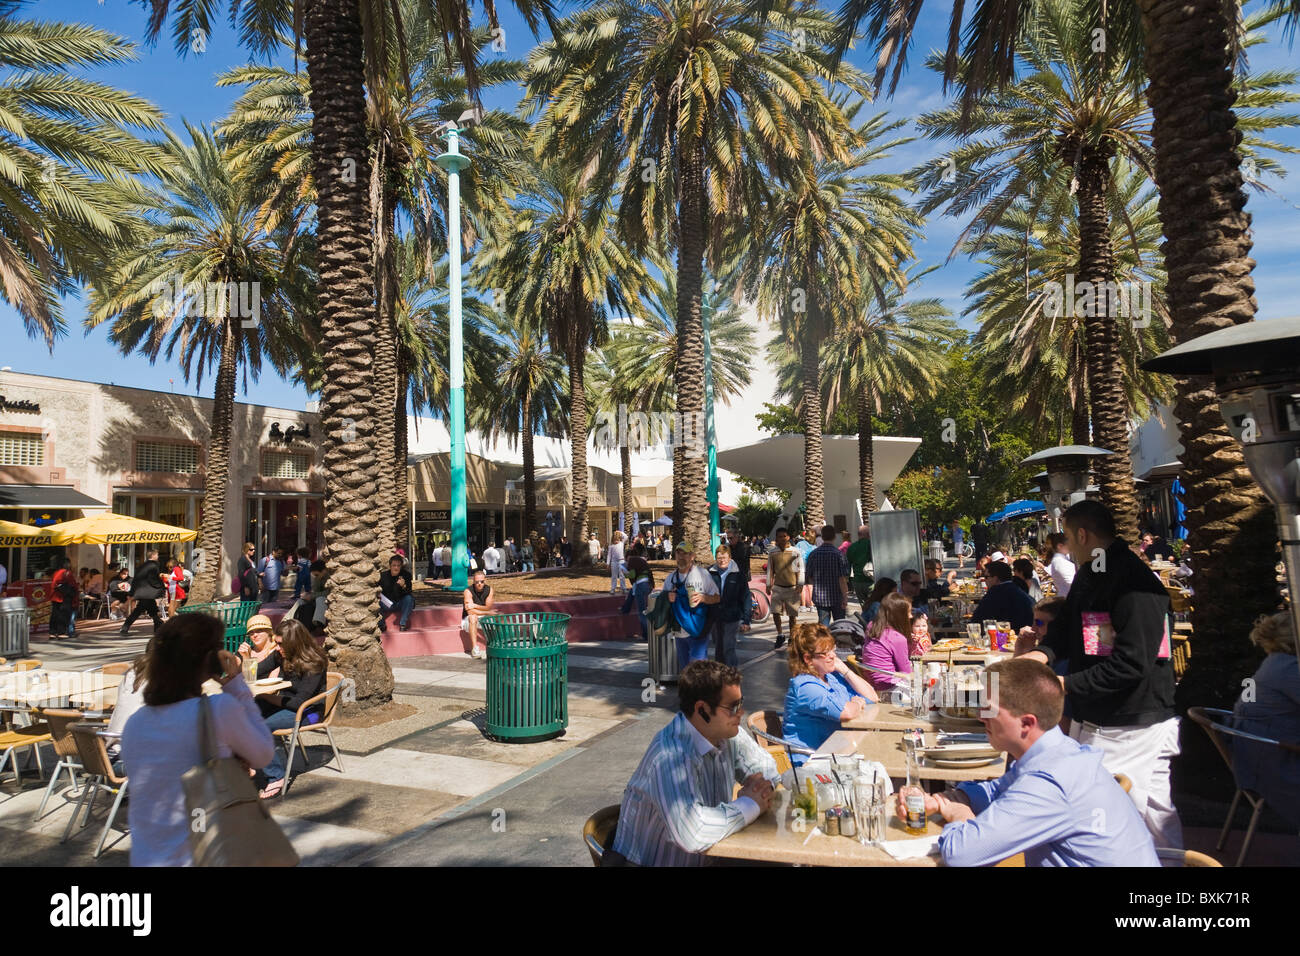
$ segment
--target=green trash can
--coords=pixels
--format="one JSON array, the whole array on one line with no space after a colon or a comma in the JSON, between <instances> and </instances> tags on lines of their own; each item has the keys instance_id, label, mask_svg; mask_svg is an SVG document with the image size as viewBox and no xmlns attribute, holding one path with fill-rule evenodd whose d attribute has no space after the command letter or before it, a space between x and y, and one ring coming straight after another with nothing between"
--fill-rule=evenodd
<instances>
[{"instance_id":1,"label":"green trash can","mask_svg":"<svg viewBox=\"0 0 1300 956\"><path fill-rule=\"evenodd\" d=\"M532 742L554 738L563 734L567 726L567 648L566 631L570 615L550 612L522 612L483 616L478 623L487 640L487 675L486 732L491 739L509 742Z\"/></svg>"},{"instance_id":2,"label":"green trash can","mask_svg":"<svg viewBox=\"0 0 1300 956\"><path fill-rule=\"evenodd\" d=\"M235 653L247 634L247 621L260 609L260 602L240 601L242 602L190 604L184 605L177 609L179 613L203 613L218 617L225 625L223 644L225 650Z\"/></svg>"}]
</instances>

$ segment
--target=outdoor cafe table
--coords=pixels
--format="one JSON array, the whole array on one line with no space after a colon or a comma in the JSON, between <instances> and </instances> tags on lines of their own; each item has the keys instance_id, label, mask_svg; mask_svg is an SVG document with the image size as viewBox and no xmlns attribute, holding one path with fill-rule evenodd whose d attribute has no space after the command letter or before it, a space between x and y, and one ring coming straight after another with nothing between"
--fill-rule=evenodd
<instances>
[{"instance_id":1,"label":"outdoor cafe table","mask_svg":"<svg viewBox=\"0 0 1300 956\"><path fill-rule=\"evenodd\" d=\"M955 651L940 651L932 650L924 655L921 659L924 663L959 663L988 665L1012 656L1009 652L1003 652L984 650L970 650L969 648Z\"/></svg>"},{"instance_id":2,"label":"outdoor cafe table","mask_svg":"<svg viewBox=\"0 0 1300 956\"><path fill-rule=\"evenodd\" d=\"M926 730L940 730L954 732L981 732L983 728L981 723L942 717L934 712L922 717L913 716L910 706L885 703L869 704L858 717L842 722L841 727L845 730L882 730L903 731L916 727Z\"/></svg>"},{"instance_id":3,"label":"outdoor cafe table","mask_svg":"<svg viewBox=\"0 0 1300 956\"><path fill-rule=\"evenodd\" d=\"M117 686L122 682L122 675L93 671L89 672L37 669L0 676L0 706L9 708L58 707L71 702L106 696L111 692L115 700Z\"/></svg>"},{"instance_id":4,"label":"outdoor cafe table","mask_svg":"<svg viewBox=\"0 0 1300 956\"><path fill-rule=\"evenodd\" d=\"M262 684L255 683L248 685L254 697L259 697L277 694L292 687L292 683L284 679ZM204 694L208 696L222 692L222 685L214 679L204 682L203 689Z\"/></svg>"},{"instance_id":5,"label":"outdoor cafe table","mask_svg":"<svg viewBox=\"0 0 1300 956\"><path fill-rule=\"evenodd\" d=\"M898 861L878 846L861 844L855 837L828 836L821 832L813 833L813 824L801 824L803 832L796 831L790 791L781 788L774 792L771 809L746 828L718 842L704 854L711 857L799 865L829 866L936 867L942 864L938 856L929 856ZM888 827L890 840L907 840L921 838L907 833L897 816L891 813ZM942 826L934 821L942 818L935 817L927 822L926 836L936 836L942 832Z\"/></svg>"},{"instance_id":6,"label":"outdoor cafe table","mask_svg":"<svg viewBox=\"0 0 1300 956\"><path fill-rule=\"evenodd\" d=\"M818 754L853 755L881 763L891 778L905 779L907 775L904 734L887 731L864 731L842 730L834 733L814 752ZM928 760L922 759L918 768L918 774L921 780L958 781L982 781L1002 776L1006 768L1005 754L993 762L983 766L960 768L947 768L930 765ZM936 734L925 733L922 740L926 746L934 746Z\"/></svg>"}]
</instances>

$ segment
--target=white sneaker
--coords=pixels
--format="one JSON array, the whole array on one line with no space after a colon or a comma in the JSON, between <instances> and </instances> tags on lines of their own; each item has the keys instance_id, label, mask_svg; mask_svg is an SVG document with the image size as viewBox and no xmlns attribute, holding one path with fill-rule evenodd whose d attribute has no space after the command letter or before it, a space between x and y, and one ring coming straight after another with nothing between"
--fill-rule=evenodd
<instances>
[{"instance_id":1,"label":"white sneaker","mask_svg":"<svg viewBox=\"0 0 1300 956\"><path fill-rule=\"evenodd\" d=\"M480 650L479 646L477 644L472 648L471 655L474 659L481 659L484 655Z\"/></svg>"}]
</instances>

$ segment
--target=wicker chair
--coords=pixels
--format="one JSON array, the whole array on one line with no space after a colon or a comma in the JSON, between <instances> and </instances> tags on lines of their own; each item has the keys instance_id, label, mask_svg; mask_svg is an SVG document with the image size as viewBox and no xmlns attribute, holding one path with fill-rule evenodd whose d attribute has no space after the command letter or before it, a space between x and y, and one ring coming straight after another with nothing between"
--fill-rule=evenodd
<instances>
[{"instance_id":1,"label":"wicker chair","mask_svg":"<svg viewBox=\"0 0 1300 956\"><path fill-rule=\"evenodd\" d=\"M600 867L604 852L613 846L621 805L611 805L596 811L585 821L582 832L584 842L592 858L594 866Z\"/></svg>"},{"instance_id":2,"label":"wicker chair","mask_svg":"<svg viewBox=\"0 0 1300 956\"><path fill-rule=\"evenodd\" d=\"M1162 866L1207 867L1222 867L1221 863L1206 854L1197 851L1161 848L1157 848L1156 852Z\"/></svg>"},{"instance_id":3,"label":"wicker chair","mask_svg":"<svg viewBox=\"0 0 1300 956\"><path fill-rule=\"evenodd\" d=\"M1126 794L1131 792L1132 783L1131 779L1124 774L1120 773L1113 774L1115 780L1121 787Z\"/></svg>"},{"instance_id":4,"label":"wicker chair","mask_svg":"<svg viewBox=\"0 0 1300 956\"><path fill-rule=\"evenodd\" d=\"M106 675L125 675L133 668L133 662L113 662L102 666L99 670Z\"/></svg>"},{"instance_id":5,"label":"wicker chair","mask_svg":"<svg viewBox=\"0 0 1300 956\"><path fill-rule=\"evenodd\" d=\"M70 795L79 795L78 774L84 772L79 753L71 728L73 724L82 720L84 716L83 712L78 710L44 709L42 715L48 723L53 743L53 748L58 761L52 773L40 805L33 819L33 823L40 820L62 772L66 770L71 784Z\"/></svg>"},{"instance_id":6,"label":"wicker chair","mask_svg":"<svg viewBox=\"0 0 1300 956\"><path fill-rule=\"evenodd\" d=\"M14 662L13 669L16 672L21 672L39 669L43 666L43 661L35 659L25 659Z\"/></svg>"},{"instance_id":7,"label":"wicker chair","mask_svg":"<svg viewBox=\"0 0 1300 956\"><path fill-rule=\"evenodd\" d=\"M1230 727L1219 721L1233 716L1231 711L1215 708L1189 707L1187 716L1204 729L1236 780L1230 743L1226 738L1235 737L1278 748L1279 751L1300 754L1300 745L1270 739ZM1242 848L1235 865L1239 867L1243 865L1259 819L1266 802L1262 795L1238 786L1230 806L1216 849L1221 851L1226 844L1240 799L1244 796L1253 809Z\"/></svg>"},{"instance_id":8,"label":"wicker chair","mask_svg":"<svg viewBox=\"0 0 1300 956\"><path fill-rule=\"evenodd\" d=\"M39 777L43 777L43 769L40 752L40 746L53 740L48 723L35 723L30 726L21 727L0 731L0 773L8 761L17 782L21 785L21 771L18 765L18 753L23 750L29 750L34 756Z\"/></svg>"},{"instance_id":9,"label":"wicker chair","mask_svg":"<svg viewBox=\"0 0 1300 956\"><path fill-rule=\"evenodd\" d=\"M70 726L87 779L76 807L67 825L61 842L66 842L84 804L86 808L81 825L83 829L89 822L96 798L101 790L113 794L115 798L106 820L105 825L93 855L96 859L101 855L106 840L127 791L128 778L115 775L103 738L99 734L103 727L100 723L81 722Z\"/></svg>"},{"instance_id":10,"label":"wicker chair","mask_svg":"<svg viewBox=\"0 0 1300 956\"><path fill-rule=\"evenodd\" d=\"M324 732L333 751L333 759L337 762L339 773L344 772L341 756L332 736L331 727L337 706L344 675L339 672L326 673L326 687L325 691L308 699L297 709L294 727L272 731L274 735L282 740L289 738L289 752L284 783L279 795L283 796L287 792L293 772L293 762L301 735L310 732ZM324 701L324 709L320 720L313 724L303 724L304 716L309 708Z\"/></svg>"}]
</instances>

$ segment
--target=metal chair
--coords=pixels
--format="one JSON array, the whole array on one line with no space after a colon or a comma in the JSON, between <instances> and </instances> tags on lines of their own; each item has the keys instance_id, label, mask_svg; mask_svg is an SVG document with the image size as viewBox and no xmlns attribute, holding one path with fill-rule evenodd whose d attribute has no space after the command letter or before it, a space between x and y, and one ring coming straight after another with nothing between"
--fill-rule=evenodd
<instances>
[{"instance_id":1,"label":"metal chair","mask_svg":"<svg viewBox=\"0 0 1300 956\"><path fill-rule=\"evenodd\" d=\"M1236 780L1231 747L1224 737L1235 737L1278 748L1282 751L1300 755L1300 746L1252 734L1220 723L1216 718L1232 718L1232 711L1215 708L1189 707L1188 716L1205 730ZM1229 809L1216 849L1222 851L1226 843L1240 799L1244 796L1253 809L1243 845L1235 865L1242 866L1266 801L1262 795L1238 785Z\"/></svg>"},{"instance_id":2,"label":"metal chair","mask_svg":"<svg viewBox=\"0 0 1300 956\"><path fill-rule=\"evenodd\" d=\"M593 866L600 867L604 852L613 846L621 805L613 805L602 808L594 813L585 821L582 833L584 842L592 858Z\"/></svg>"},{"instance_id":3,"label":"metal chair","mask_svg":"<svg viewBox=\"0 0 1300 956\"><path fill-rule=\"evenodd\" d=\"M341 756L332 736L330 728L337 708L338 696L345 676L339 672L326 672L326 690L304 702L296 711L294 728L273 731L273 735L282 738L289 737L289 756L286 765L285 781L279 795L283 796L287 792L293 772L293 761L301 734L308 732L322 732L326 734L340 773L344 772ZM306 711L314 705L321 702L325 704L321 719L315 724L303 724Z\"/></svg>"},{"instance_id":4,"label":"metal chair","mask_svg":"<svg viewBox=\"0 0 1300 956\"><path fill-rule=\"evenodd\" d=\"M782 725L780 716L774 712L760 710L750 714L746 721L746 727L762 747L762 741L767 741L771 746L763 747L776 758L778 751L784 756L792 768L794 763L793 755L797 753L806 756L814 755L815 751L801 746L781 736ZM779 770L785 771L778 765Z\"/></svg>"},{"instance_id":5,"label":"metal chair","mask_svg":"<svg viewBox=\"0 0 1300 956\"><path fill-rule=\"evenodd\" d=\"M66 769L71 785L71 795L79 795L78 774L84 772L77 746L70 727L83 719L83 712L76 710L48 709L41 712L48 723L53 741L54 752L59 759L52 773L40 805L32 821L38 822L42 817L48 801L62 772Z\"/></svg>"},{"instance_id":6,"label":"metal chair","mask_svg":"<svg viewBox=\"0 0 1300 956\"><path fill-rule=\"evenodd\" d=\"M107 817L103 831L93 855L97 858L101 855L106 840L121 804L127 793L128 778L118 776L114 773L104 740L98 733L104 728L99 723L79 722L70 727L87 778L80 797L60 842L66 842L84 804L86 809L81 825L83 829L89 822L97 795L101 790L116 795Z\"/></svg>"},{"instance_id":7,"label":"metal chair","mask_svg":"<svg viewBox=\"0 0 1300 956\"><path fill-rule=\"evenodd\" d=\"M22 672L40 669L43 665L42 661L35 659L24 659L14 663L13 668L14 672Z\"/></svg>"},{"instance_id":8,"label":"metal chair","mask_svg":"<svg viewBox=\"0 0 1300 956\"><path fill-rule=\"evenodd\" d=\"M16 780L21 787L21 771L18 765L17 756L20 750L28 749L34 756L39 777L43 777L43 769L40 752L40 746L53 740L48 723L34 723L29 726L14 728L0 732L0 771L2 774L5 763L9 763Z\"/></svg>"},{"instance_id":9,"label":"metal chair","mask_svg":"<svg viewBox=\"0 0 1300 956\"><path fill-rule=\"evenodd\" d=\"M99 670L106 675L126 675L133 667L133 662L115 662L103 665Z\"/></svg>"},{"instance_id":10,"label":"metal chair","mask_svg":"<svg viewBox=\"0 0 1300 956\"><path fill-rule=\"evenodd\" d=\"M1126 794L1131 792L1132 783L1131 779L1124 774L1120 773L1113 774L1115 780L1121 787Z\"/></svg>"}]
</instances>

